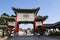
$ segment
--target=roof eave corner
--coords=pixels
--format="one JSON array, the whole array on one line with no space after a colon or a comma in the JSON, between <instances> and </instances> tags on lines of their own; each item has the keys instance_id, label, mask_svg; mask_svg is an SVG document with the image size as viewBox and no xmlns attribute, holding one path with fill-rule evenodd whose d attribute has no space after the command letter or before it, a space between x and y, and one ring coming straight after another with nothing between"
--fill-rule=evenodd
<instances>
[{"instance_id":1,"label":"roof eave corner","mask_svg":"<svg viewBox=\"0 0 60 40\"><path fill-rule=\"evenodd\" d=\"M15 14L16 14L15 9L15 7L11 7Z\"/></svg>"},{"instance_id":2,"label":"roof eave corner","mask_svg":"<svg viewBox=\"0 0 60 40\"><path fill-rule=\"evenodd\" d=\"M40 7L37 7L36 10L36 16L37 14L40 9Z\"/></svg>"}]
</instances>

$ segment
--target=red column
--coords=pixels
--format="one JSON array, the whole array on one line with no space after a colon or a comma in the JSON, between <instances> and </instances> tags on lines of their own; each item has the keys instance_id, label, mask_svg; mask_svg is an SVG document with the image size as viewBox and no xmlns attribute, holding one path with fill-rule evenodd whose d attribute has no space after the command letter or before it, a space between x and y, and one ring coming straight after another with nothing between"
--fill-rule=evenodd
<instances>
[{"instance_id":1,"label":"red column","mask_svg":"<svg viewBox=\"0 0 60 40\"><path fill-rule=\"evenodd\" d=\"M42 21L42 28L44 31L44 25Z\"/></svg>"},{"instance_id":2,"label":"red column","mask_svg":"<svg viewBox=\"0 0 60 40\"><path fill-rule=\"evenodd\" d=\"M19 24L17 22L17 34L19 31Z\"/></svg>"},{"instance_id":3,"label":"red column","mask_svg":"<svg viewBox=\"0 0 60 40\"><path fill-rule=\"evenodd\" d=\"M35 36L36 28L36 15L34 15L34 34Z\"/></svg>"},{"instance_id":4,"label":"red column","mask_svg":"<svg viewBox=\"0 0 60 40\"><path fill-rule=\"evenodd\" d=\"M15 22L16 26L15 24L15 30L13 31L18 32L18 21L17 20L18 14L16 14L16 19L15 17L16 24Z\"/></svg>"},{"instance_id":5,"label":"red column","mask_svg":"<svg viewBox=\"0 0 60 40\"><path fill-rule=\"evenodd\" d=\"M34 31L36 31L36 22L34 20Z\"/></svg>"}]
</instances>

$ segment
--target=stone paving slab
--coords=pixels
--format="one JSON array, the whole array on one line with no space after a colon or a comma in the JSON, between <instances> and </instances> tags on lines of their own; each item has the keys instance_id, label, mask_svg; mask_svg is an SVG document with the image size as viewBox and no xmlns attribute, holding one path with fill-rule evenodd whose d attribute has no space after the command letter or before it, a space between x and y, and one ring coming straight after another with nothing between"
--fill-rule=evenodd
<instances>
[{"instance_id":1,"label":"stone paving slab","mask_svg":"<svg viewBox=\"0 0 60 40\"><path fill-rule=\"evenodd\" d=\"M0 40L7 40L8 37L6 35L4 38L0 37Z\"/></svg>"},{"instance_id":2,"label":"stone paving slab","mask_svg":"<svg viewBox=\"0 0 60 40\"><path fill-rule=\"evenodd\" d=\"M56 38L52 37L54 38L47 36L13 36L15 37L11 37L6 40L60 40L59 38Z\"/></svg>"}]
</instances>

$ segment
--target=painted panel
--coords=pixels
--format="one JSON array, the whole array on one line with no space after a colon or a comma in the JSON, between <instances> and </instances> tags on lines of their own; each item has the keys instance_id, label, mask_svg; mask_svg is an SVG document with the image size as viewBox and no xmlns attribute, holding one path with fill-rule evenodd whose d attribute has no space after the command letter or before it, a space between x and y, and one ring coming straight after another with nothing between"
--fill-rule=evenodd
<instances>
[{"instance_id":1,"label":"painted panel","mask_svg":"<svg viewBox=\"0 0 60 40\"><path fill-rule=\"evenodd\" d=\"M8 25L13 26L15 26L15 22L8 22Z\"/></svg>"},{"instance_id":2,"label":"painted panel","mask_svg":"<svg viewBox=\"0 0 60 40\"><path fill-rule=\"evenodd\" d=\"M18 17L17 20L20 21L34 21L34 14L32 13L26 13L28 14L24 13L20 13L19 15L18 13Z\"/></svg>"},{"instance_id":3,"label":"painted panel","mask_svg":"<svg viewBox=\"0 0 60 40\"><path fill-rule=\"evenodd\" d=\"M36 22L36 26L42 25L42 22Z\"/></svg>"}]
</instances>

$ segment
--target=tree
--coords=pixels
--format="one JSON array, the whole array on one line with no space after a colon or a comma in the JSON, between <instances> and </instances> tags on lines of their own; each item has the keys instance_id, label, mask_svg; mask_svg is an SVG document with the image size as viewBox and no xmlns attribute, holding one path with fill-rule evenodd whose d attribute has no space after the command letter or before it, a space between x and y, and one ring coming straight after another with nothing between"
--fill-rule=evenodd
<instances>
[{"instance_id":1,"label":"tree","mask_svg":"<svg viewBox=\"0 0 60 40\"><path fill-rule=\"evenodd\" d=\"M0 18L0 24L5 24L6 20L2 18Z\"/></svg>"},{"instance_id":2,"label":"tree","mask_svg":"<svg viewBox=\"0 0 60 40\"><path fill-rule=\"evenodd\" d=\"M31 28L27 28L27 30L31 30Z\"/></svg>"},{"instance_id":3,"label":"tree","mask_svg":"<svg viewBox=\"0 0 60 40\"><path fill-rule=\"evenodd\" d=\"M41 35L43 35L44 31L42 28L42 26L38 26L37 28L37 32Z\"/></svg>"}]
</instances>

